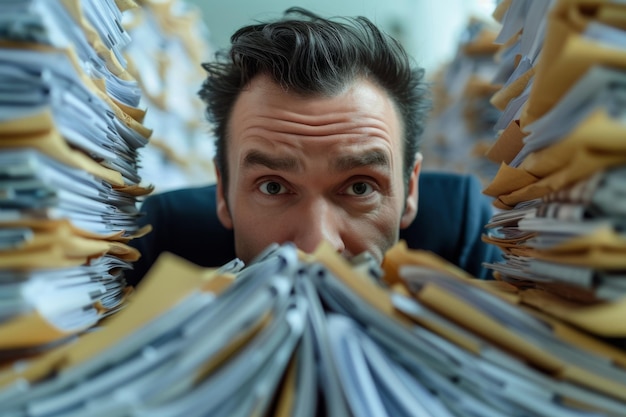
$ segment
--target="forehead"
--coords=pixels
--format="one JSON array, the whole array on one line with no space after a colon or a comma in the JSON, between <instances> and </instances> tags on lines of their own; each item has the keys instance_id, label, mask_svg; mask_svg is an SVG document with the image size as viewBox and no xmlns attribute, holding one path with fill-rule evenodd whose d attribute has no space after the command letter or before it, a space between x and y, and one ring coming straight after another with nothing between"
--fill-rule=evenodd
<instances>
[{"instance_id":1,"label":"forehead","mask_svg":"<svg viewBox=\"0 0 626 417\"><path fill-rule=\"evenodd\" d=\"M267 136L273 140L287 140L311 138L323 145L324 139L335 139L342 134L344 143L356 142L368 138L376 138L389 143L394 153L401 148L402 122L394 103L385 90L369 80L361 78L346 86L342 91L330 96L317 94L305 95L293 92L273 82L268 76L256 76L240 94L234 105L229 124L230 143L242 138L260 137Z\"/></svg>"}]
</instances>

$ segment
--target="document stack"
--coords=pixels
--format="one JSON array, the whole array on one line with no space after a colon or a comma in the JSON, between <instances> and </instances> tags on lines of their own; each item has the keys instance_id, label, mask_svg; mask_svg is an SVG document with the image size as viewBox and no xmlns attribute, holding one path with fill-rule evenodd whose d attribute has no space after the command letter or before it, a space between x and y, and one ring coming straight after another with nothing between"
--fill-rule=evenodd
<instances>
[{"instance_id":1,"label":"document stack","mask_svg":"<svg viewBox=\"0 0 626 417\"><path fill-rule=\"evenodd\" d=\"M150 187L143 187L138 172L137 150L147 144L151 131L142 124L145 112L138 107L142 90L126 69L122 49L131 40L121 25L121 11L115 1L87 1L9 0L0 2L0 356L3 361L38 353L64 343L122 307L127 293L123 274L140 255L126 243L146 231L137 230L137 197L151 192Z\"/></svg>"},{"instance_id":2,"label":"document stack","mask_svg":"<svg viewBox=\"0 0 626 417\"><path fill-rule=\"evenodd\" d=\"M214 148L208 124L205 124L204 107L197 93L206 74L200 64L213 58L213 49L208 41L210 33L204 23L199 9L184 1L141 0L137 2L141 5L124 13L123 25L133 40L124 49L128 62L129 72L137 79L144 93L142 101L148 109L144 123L153 130L149 145L140 149L142 165L139 171L144 180L155 185L154 193L191 185L204 185L215 181L215 169L213 165Z\"/></svg>"},{"instance_id":3,"label":"document stack","mask_svg":"<svg viewBox=\"0 0 626 417\"><path fill-rule=\"evenodd\" d=\"M500 28L497 22L472 17L464 30L454 58L437 72L433 81L433 112L426 126L422 148L422 152L425 156L423 166L430 169L447 171L471 173L476 175L486 184L495 174L498 165L484 157L485 151L494 141L493 128L501 112L490 103L491 98L498 89L497 71L499 67L496 62L499 46L493 42Z\"/></svg>"},{"instance_id":4,"label":"document stack","mask_svg":"<svg viewBox=\"0 0 626 417\"><path fill-rule=\"evenodd\" d=\"M132 297L128 307L108 319L106 325L74 342L0 374L0 416L173 416L431 416L436 417L459 416L626 416L626 353L552 318L520 308L514 287L503 282L477 280L428 252L410 250L401 242L388 252L382 268L363 255L348 262L328 245L321 245L313 255L304 255L288 244L270 247L244 269L237 259L219 269L202 269L167 252L161 256Z\"/></svg>"},{"instance_id":5,"label":"document stack","mask_svg":"<svg viewBox=\"0 0 626 417\"><path fill-rule=\"evenodd\" d=\"M519 43L519 54L514 60L517 64L503 88L493 98L504 110L498 139L489 151L490 157L501 164L498 173L484 191L495 198L495 205L503 211L493 216L488 226L492 231L486 240L501 247L506 254L503 262L490 266L501 280L514 284L519 289L522 302L553 315L591 334L624 348L626 298L626 140L626 3L615 1L562 0L551 2L527 0L503 2L493 15L502 21L502 30L497 39L510 48Z\"/></svg>"}]
</instances>

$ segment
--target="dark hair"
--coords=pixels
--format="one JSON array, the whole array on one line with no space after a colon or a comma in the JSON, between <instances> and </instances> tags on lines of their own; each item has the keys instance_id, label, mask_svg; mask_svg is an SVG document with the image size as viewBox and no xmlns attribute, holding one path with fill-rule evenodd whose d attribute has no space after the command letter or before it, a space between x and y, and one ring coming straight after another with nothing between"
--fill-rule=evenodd
<instances>
[{"instance_id":1,"label":"dark hair","mask_svg":"<svg viewBox=\"0 0 626 417\"><path fill-rule=\"evenodd\" d=\"M419 146L419 140L430 104L423 69L412 66L408 55L397 41L379 30L371 21L364 17L345 17L333 20L322 18L304 9L294 7L285 11L283 17L276 21L245 26L232 35L230 51L218 51L215 61L201 64L208 74L198 95L207 104L206 117L213 125L216 142L216 165L226 185L228 181L226 154L228 124L233 107L242 89L258 74L269 74L274 81L290 91L305 95L333 95L360 77L368 78L385 89L395 103L402 119L404 130L404 180L407 185Z\"/></svg>"}]
</instances>

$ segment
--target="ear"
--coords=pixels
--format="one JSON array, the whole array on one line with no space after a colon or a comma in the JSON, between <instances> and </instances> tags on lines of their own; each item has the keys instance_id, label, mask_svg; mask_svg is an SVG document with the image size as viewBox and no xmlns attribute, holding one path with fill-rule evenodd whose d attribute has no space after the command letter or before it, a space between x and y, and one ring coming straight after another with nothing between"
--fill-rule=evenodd
<instances>
[{"instance_id":1,"label":"ear","mask_svg":"<svg viewBox=\"0 0 626 417\"><path fill-rule=\"evenodd\" d=\"M216 187L216 210L217 216L223 226L228 229L233 229L233 224L232 219L227 203L225 186L222 180L222 176L219 169L216 164L216 178L217 182Z\"/></svg>"},{"instance_id":2,"label":"ear","mask_svg":"<svg viewBox=\"0 0 626 417\"><path fill-rule=\"evenodd\" d=\"M419 192L419 186L418 181L423 157L421 153L417 151L415 161L408 185L404 212L400 220L400 229L406 229L413 221L417 215Z\"/></svg>"}]
</instances>

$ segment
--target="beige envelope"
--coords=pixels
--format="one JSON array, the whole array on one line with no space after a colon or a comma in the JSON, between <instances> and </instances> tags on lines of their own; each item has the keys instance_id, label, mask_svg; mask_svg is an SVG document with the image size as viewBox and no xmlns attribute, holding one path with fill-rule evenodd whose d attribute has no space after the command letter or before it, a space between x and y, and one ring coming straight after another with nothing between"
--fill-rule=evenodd
<instances>
[{"instance_id":1,"label":"beige envelope","mask_svg":"<svg viewBox=\"0 0 626 417\"><path fill-rule=\"evenodd\" d=\"M520 117L520 124L523 129L530 123L538 119L554 106L581 76L593 65L603 65L626 70L626 51L604 45L600 42L586 39L581 34L589 22L596 21L619 27L626 27L626 5L597 0L559 0L549 14L544 43L541 54L536 65L534 79L529 98Z\"/></svg>"},{"instance_id":2,"label":"beige envelope","mask_svg":"<svg viewBox=\"0 0 626 417\"><path fill-rule=\"evenodd\" d=\"M516 79L494 93L490 100L491 104L499 110L504 111L511 100L521 95L534 75L535 69L532 67L522 74Z\"/></svg>"},{"instance_id":3,"label":"beige envelope","mask_svg":"<svg viewBox=\"0 0 626 417\"><path fill-rule=\"evenodd\" d=\"M509 124L499 135L496 140L486 152L485 155L491 162L499 163L503 162L509 164L521 150L524 144L523 139L528 135L522 131L517 120L512 120Z\"/></svg>"},{"instance_id":4,"label":"beige envelope","mask_svg":"<svg viewBox=\"0 0 626 417\"><path fill-rule=\"evenodd\" d=\"M199 267L175 255L166 252L161 255L143 279L141 289L133 292L129 297L125 308L106 319L106 323L98 331L81 335L77 341L47 353L32 360L22 367L15 367L0 374L0 388L22 379L33 382L51 376L55 373L93 359L125 338L131 335L145 324L168 311L192 292L198 290L219 294L232 281L231 277L218 275L217 270ZM50 324L43 322L36 317L27 317L9 329L0 326L0 340L32 341L33 335L41 334L40 341L45 335L49 339L65 335L50 328Z\"/></svg>"},{"instance_id":5,"label":"beige envelope","mask_svg":"<svg viewBox=\"0 0 626 417\"><path fill-rule=\"evenodd\" d=\"M497 206L503 208L514 207L517 203L545 196L550 193L571 185L590 176L599 171L626 163L626 143L623 139L626 134L626 126L611 119L603 109L598 109L563 139L552 145L530 154L522 162L518 168L513 168L503 165L484 193L498 198Z\"/></svg>"}]
</instances>

